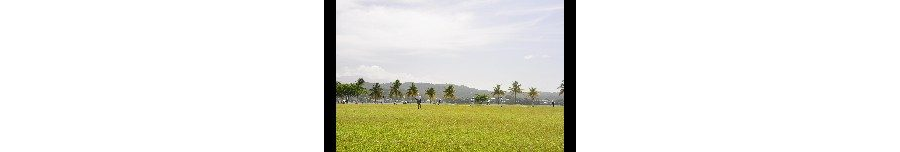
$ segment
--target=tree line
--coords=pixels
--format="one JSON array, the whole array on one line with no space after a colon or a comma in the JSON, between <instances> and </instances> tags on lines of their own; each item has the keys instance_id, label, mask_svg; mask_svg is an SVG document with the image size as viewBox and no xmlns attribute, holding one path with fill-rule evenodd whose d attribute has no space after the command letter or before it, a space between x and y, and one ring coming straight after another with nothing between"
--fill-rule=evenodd
<instances>
[{"instance_id":1,"label":"tree line","mask_svg":"<svg viewBox=\"0 0 900 152\"><path fill-rule=\"evenodd\" d=\"M358 103L361 101L371 101L377 103L386 103L389 98L391 103L395 104L399 101L409 99L414 99L419 97L419 90L414 83L406 89L405 95L400 87L401 82L396 80L390 84L389 89L387 93L387 97L384 96L384 90L380 83L375 83L369 90L362 85L366 83L364 79L360 78L354 83L345 83L335 82L335 98L336 102L345 104L354 100ZM528 89L528 92L523 92L522 86L518 81L514 81L507 91L502 89L500 84L495 86L490 94L496 99L498 104L502 102L502 97L508 93L511 93L516 103L520 103L517 95L525 93L531 100L531 105L534 106L534 103L539 94L536 88L532 87ZM436 91L433 87L426 89L424 94L430 102L438 104L445 103L444 99L451 101L457 101L454 86L452 84L443 90L443 99L435 100L437 95ZM491 99L487 94L478 94L473 97L471 104L481 104ZM564 79L558 88L560 97L564 95Z\"/></svg>"}]
</instances>

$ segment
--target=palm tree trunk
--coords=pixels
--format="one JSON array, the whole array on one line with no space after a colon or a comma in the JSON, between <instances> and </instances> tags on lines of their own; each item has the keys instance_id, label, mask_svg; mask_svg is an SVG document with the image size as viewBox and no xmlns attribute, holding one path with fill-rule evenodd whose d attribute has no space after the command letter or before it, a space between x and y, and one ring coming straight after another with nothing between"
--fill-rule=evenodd
<instances>
[{"instance_id":1,"label":"palm tree trunk","mask_svg":"<svg viewBox=\"0 0 900 152\"><path fill-rule=\"evenodd\" d=\"M514 99L516 104L520 103L519 102L517 98L517 94L515 92L514 94Z\"/></svg>"}]
</instances>

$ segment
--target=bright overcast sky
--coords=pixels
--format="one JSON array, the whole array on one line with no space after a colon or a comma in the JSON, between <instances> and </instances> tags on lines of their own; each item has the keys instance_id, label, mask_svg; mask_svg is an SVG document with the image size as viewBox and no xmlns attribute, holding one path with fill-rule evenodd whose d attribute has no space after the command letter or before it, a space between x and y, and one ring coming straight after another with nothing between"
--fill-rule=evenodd
<instances>
[{"instance_id":1,"label":"bright overcast sky","mask_svg":"<svg viewBox=\"0 0 900 152\"><path fill-rule=\"evenodd\" d=\"M562 0L379 0L338 0L336 6L336 72L337 79L345 83L361 77L370 82L387 82L399 79L404 82L452 83L487 90L499 83L505 89L515 80L521 82L525 88L535 87L540 91L553 92L563 79L564 43L564 7Z\"/></svg>"}]
</instances>

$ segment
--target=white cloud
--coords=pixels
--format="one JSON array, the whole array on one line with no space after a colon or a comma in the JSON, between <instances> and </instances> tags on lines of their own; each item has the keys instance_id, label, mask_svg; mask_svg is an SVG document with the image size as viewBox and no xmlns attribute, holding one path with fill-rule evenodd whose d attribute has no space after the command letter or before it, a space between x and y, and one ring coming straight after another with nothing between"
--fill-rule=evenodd
<instances>
[{"instance_id":1,"label":"white cloud","mask_svg":"<svg viewBox=\"0 0 900 152\"><path fill-rule=\"evenodd\" d=\"M374 58L381 56L414 55L433 55L452 56L472 51L491 51L497 49L486 49L485 47L505 42L527 39L521 35L534 26L534 20L527 20L498 22L496 18L506 18L510 16L502 16L482 10L474 9L495 1L467 1L439 3L422 3L416 0L372 1L346 0L339 0L337 4L336 21L336 46L337 55L353 59ZM494 9L493 11L504 11Z\"/></svg>"},{"instance_id":2,"label":"white cloud","mask_svg":"<svg viewBox=\"0 0 900 152\"><path fill-rule=\"evenodd\" d=\"M422 82L462 84L474 87L492 87L500 80L514 79L523 82L532 81L538 88L552 86L538 83L556 82L562 75L561 49L563 45L563 1L527 0L523 1L503 0L336 0L336 47L336 59L339 66L336 73L340 81L354 81L360 77L370 82L386 82L398 79L405 82ZM529 70L508 67L519 66L521 61L532 62L544 66L529 66ZM490 77L471 73L490 71ZM441 70L416 70L435 66ZM536 74L532 71L555 71ZM538 51L532 49L546 49Z\"/></svg>"},{"instance_id":3,"label":"white cloud","mask_svg":"<svg viewBox=\"0 0 900 152\"><path fill-rule=\"evenodd\" d=\"M527 55L523 57L525 58L523 59L528 60L534 58L534 55Z\"/></svg>"},{"instance_id":4,"label":"white cloud","mask_svg":"<svg viewBox=\"0 0 900 152\"><path fill-rule=\"evenodd\" d=\"M369 82L389 82L400 79L403 82L434 82L433 79L414 76L410 74L406 73L398 73L390 72L379 66L373 65L371 66L361 65L355 68L345 67L340 71L336 72L336 78L339 80L349 81L353 81L359 78L362 78Z\"/></svg>"},{"instance_id":5,"label":"white cloud","mask_svg":"<svg viewBox=\"0 0 900 152\"><path fill-rule=\"evenodd\" d=\"M539 56L533 55L527 55L523 57L526 61L527 60L533 59ZM543 54L538 57L542 58L548 58L552 57L549 55Z\"/></svg>"},{"instance_id":6,"label":"white cloud","mask_svg":"<svg viewBox=\"0 0 900 152\"><path fill-rule=\"evenodd\" d=\"M564 6L560 5L561 6L554 6L539 8L534 8L519 10L509 10L499 11L496 13L497 15L516 14L525 14L540 13L554 11L559 11L564 9Z\"/></svg>"},{"instance_id":7,"label":"white cloud","mask_svg":"<svg viewBox=\"0 0 900 152\"><path fill-rule=\"evenodd\" d=\"M482 35L478 35L479 29L472 29L472 14L463 12L451 13L441 13L419 10L377 6L368 6L337 13L337 31L336 40L340 46L338 51L349 49L373 51L384 51L405 52L413 50L458 50L463 47L476 46L495 41L498 38Z\"/></svg>"}]
</instances>

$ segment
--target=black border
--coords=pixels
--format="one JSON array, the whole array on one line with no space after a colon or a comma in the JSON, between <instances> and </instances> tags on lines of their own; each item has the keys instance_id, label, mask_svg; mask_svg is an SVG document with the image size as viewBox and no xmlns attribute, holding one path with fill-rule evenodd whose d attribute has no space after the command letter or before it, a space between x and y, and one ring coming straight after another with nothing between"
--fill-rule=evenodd
<instances>
[{"instance_id":1,"label":"black border","mask_svg":"<svg viewBox=\"0 0 900 152\"><path fill-rule=\"evenodd\" d=\"M334 90L336 64L336 41L335 37L336 29L336 12L335 1L326 1L325 6L325 35L324 66L325 87L324 98L325 102L324 111L325 134L324 151L336 151L336 106L332 98ZM564 80L570 84L565 89L569 91L564 95L569 98L565 104L565 115L564 119L565 127L565 141L569 142L564 151L575 151L575 143L576 125L575 118L577 101L575 101L576 93L575 60L575 14L575 5L574 1L569 1L564 3L565 9L565 49L564 53L565 58L564 65L565 73Z\"/></svg>"},{"instance_id":2,"label":"black border","mask_svg":"<svg viewBox=\"0 0 900 152\"><path fill-rule=\"evenodd\" d=\"M336 0L327 0L325 4L325 19L324 46L324 65L327 67L324 67L325 88L324 97L325 102L324 117L325 130L324 131L325 139L324 143L325 143L324 151L336 151L336 107L335 103L331 97L333 97L335 90L334 82L336 81L335 73L336 69L336 50Z\"/></svg>"},{"instance_id":3,"label":"black border","mask_svg":"<svg viewBox=\"0 0 900 152\"><path fill-rule=\"evenodd\" d=\"M568 146L564 146L564 151L575 151L576 143L576 124L575 120L576 112L575 113L577 101L575 101L576 93L575 89L577 84L575 67L576 65L576 53L575 37L576 32L575 19L576 14L575 9L575 1L570 0L564 3L565 10L564 11L565 15L564 20L565 28L564 32L565 34L564 49L565 47L564 56L564 80L570 84L565 89L570 91L565 93L565 96L569 98L565 103L564 121L565 129L564 142L569 142Z\"/></svg>"}]
</instances>

